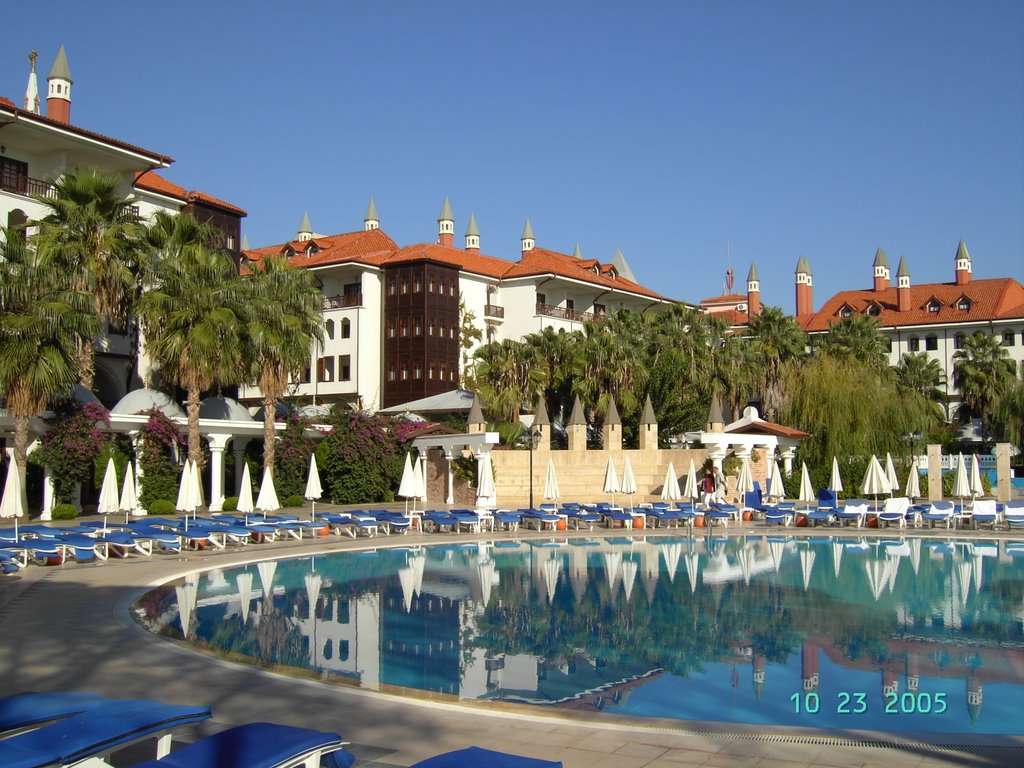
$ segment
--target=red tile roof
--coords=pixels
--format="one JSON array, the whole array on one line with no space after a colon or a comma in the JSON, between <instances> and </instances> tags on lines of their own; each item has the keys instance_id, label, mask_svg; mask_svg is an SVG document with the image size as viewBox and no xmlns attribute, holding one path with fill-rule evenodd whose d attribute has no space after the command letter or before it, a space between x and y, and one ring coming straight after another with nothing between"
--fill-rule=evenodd
<instances>
[{"instance_id":1,"label":"red tile roof","mask_svg":"<svg viewBox=\"0 0 1024 768\"><path fill-rule=\"evenodd\" d=\"M376 229L315 238L309 241L291 241L286 243L248 250L244 254L250 261L258 262L267 256L285 254L289 249L295 253L288 260L292 265L305 268L347 263L357 263L378 266L389 256L400 250L396 243L380 229ZM319 250L313 255L307 255L307 249L312 245Z\"/></svg>"},{"instance_id":2,"label":"red tile roof","mask_svg":"<svg viewBox=\"0 0 1024 768\"><path fill-rule=\"evenodd\" d=\"M810 438L810 434L797 429L775 423L762 420L760 420L732 429L727 429L725 433L732 434L768 434L777 436L803 439Z\"/></svg>"},{"instance_id":3,"label":"red tile roof","mask_svg":"<svg viewBox=\"0 0 1024 768\"><path fill-rule=\"evenodd\" d=\"M135 186L178 199L184 202L199 202L210 206L217 207L242 216L247 216L247 211L198 190L188 190L162 177L154 171L150 170L136 174Z\"/></svg>"},{"instance_id":4,"label":"red tile roof","mask_svg":"<svg viewBox=\"0 0 1024 768\"><path fill-rule=\"evenodd\" d=\"M41 115L18 108L13 103L6 99L1 99L0 105L16 114L19 121L27 120L31 122L36 122L64 130L126 150L147 156L150 160L159 165L170 165L175 161L169 156L161 155L137 146L91 131Z\"/></svg>"},{"instance_id":5,"label":"red tile roof","mask_svg":"<svg viewBox=\"0 0 1024 768\"><path fill-rule=\"evenodd\" d=\"M426 259L456 267L463 271L499 279L505 274L512 265L507 261L493 257L435 243L436 244L418 244L402 248L386 260L388 264L422 260Z\"/></svg>"},{"instance_id":6,"label":"red tile roof","mask_svg":"<svg viewBox=\"0 0 1024 768\"><path fill-rule=\"evenodd\" d=\"M701 305L730 304L743 303L747 302L747 294L734 294L724 294L717 296L701 299Z\"/></svg>"},{"instance_id":7,"label":"red tile roof","mask_svg":"<svg viewBox=\"0 0 1024 768\"><path fill-rule=\"evenodd\" d=\"M217 207L244 217L248 215L245 210L198 190L193 190L188 193L188 202L200 202L206 205Z\"/></svg>"},{"instance_id":8,"label":"red tile roof","mask_svg":"<svg viewBox=\"0 0 1024 768\"><path fill-rule=\"evenodd\" d=\"M612 277L606 272L612 265L599 265L595 260L579 260L570 255L539 248L535 248L524 253L520 261L511 265L503 277L507 279L518 277L549 274L573 279L611 289L629 292L658 300L665 300L664 297L619 275ZM591 270L595 265L600 270L597 274Z\"/></svg>"},{"instance_id":9,"label":"red tile roof","mask_svg":"<svg viewBox=\"0 0 1024 768\"><path fill-rule=\"evenodd\" d=\"M839 292L827 301L818 312L796 318L804 331L813 332L827 331L830 323L838 323L841 318L840 313L845 305L855 314L865 314L871 304L877 305L880 311L877 317L882 327L940 324L947 325L960 322L975 322L1024 317L1024 286L1012 278L976 279L964 285L949 283L922 284L910 287L910 309L900 312L897 307L897 288L891 287L883 291L853 290ZM930 312L927 307L933 298L941 304L938 312ZM965 310L957 309L960 298L966 298L970 303L970 308Z\"/></svg>"}]
</instances>

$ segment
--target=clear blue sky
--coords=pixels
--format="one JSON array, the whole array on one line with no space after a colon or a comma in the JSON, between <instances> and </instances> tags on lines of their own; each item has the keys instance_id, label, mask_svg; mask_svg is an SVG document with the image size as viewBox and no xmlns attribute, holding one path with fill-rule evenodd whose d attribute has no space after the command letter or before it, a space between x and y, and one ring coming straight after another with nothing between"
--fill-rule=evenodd
<instances>
[{"instance_id":1,"label":"clear blue sky","mask_svg":"<svg viewBox=\"0 0 1024 768\"><path fill-rule=\"evenodd\" d=\"M793 271L800 253L812 262L816 308L837 289L870 286L874 249L884 247L893 269L905 254L915 283L952 280L957 242L963 237L973 255L975 277L1024 277L1024 3L1014 1L652 2L150 3L52 1L4 8L5 44L0 51L0 93L22 104L29 48L38 48L43 77L64 42L74 80L72 122L175 157L167 178L236 203L250 212L244 226L252 247L289 240L307 208L315 230L329 234L360 229L369 197L375 197L384 230L401 244L433 241L443 197L451 196L459 244L471 211L477 215L484 253L516 259L524 220L530 217L539 246L570 252L578 240L586 257L607 261L621 248L641 282L671 297L692 301L722 292L728 242L740 291L752 259L762 277L762 301L793 311Z\"/></svg>"}]
</instances>

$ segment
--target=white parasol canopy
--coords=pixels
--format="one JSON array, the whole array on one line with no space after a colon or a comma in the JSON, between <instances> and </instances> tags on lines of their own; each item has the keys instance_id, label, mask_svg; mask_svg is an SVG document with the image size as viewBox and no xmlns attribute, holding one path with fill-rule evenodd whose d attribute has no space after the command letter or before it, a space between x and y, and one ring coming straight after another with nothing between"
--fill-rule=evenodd
<instances>
[{"instance_id":1,"label":"white parasol canopy","mask_svg":"<svg viewBox=\"0 0 1024 768\"><path fill-rule=\"evenodd\" d=\"M309 619L315 619L315 610L319 597L322 585L322 578L319 574L313 573L309 573L304 575L304 581L308 599L309 615Z\"/></svg>"},{"instance_id":2,"label":"white parasol canopy","mask_svg":"<svg viewBox=\"0 0 1024 768\"><path fill-rule=\"evenodd\" d=\"M196 606L198 590L197 584L186 581L186 583L175 587L179 616L179 621L184 639L188 637L191 620L193 614Z\"/></svg>"},{"instance_id":3,"label":"white parasol canopy","mask_svg":"<svg viewBox=\"0 0 1024 768\"><path fill-rule=\"evenodd\" d=\"M984 488L981 477L980 468L980 461L978 455L974 454L972 458L970 479L971 495L976 498L984 495Z\"/></svg>"},{"instance_id":4,"label":"white parasol canopy","mask_svg":"<svg viewBox=\"0 0 1024 768\"><path fill-rule=\"evenodd\" d=\"M816 503L817 497L812 483L809 474L807 467L806 462L802 462L801 473L801 480L799 490L798 501L810 505Z\"/></svg>"},{"instance_id":5,"label":"white parasol canopy","mask_svg":"<svg viewBox=\"0 0 1024 768\"><path fill-rule=\"evenodd\" d=\"M248 462L244 462L240 490L236 510L246 515L251 514L255 509L252 493L252 488Z\"/></svg>"},{"instance_id":6,"label":"white parasol canopy","mask_svg":"<svg viewBox=\"0 0 1024 768\"><path fill-rule=\"evenodd\" d=\"M18 538L18 519L25 514L25 508L20 475L16 460L12 459L9 464L2 497L0 501L0 517L6 518L13 517L15 522L15 538Z\"/></svg>"},{"instance_id":7,"label":"white parasol canopy","mask_svg":"<svg viewBox=\"0 0 1024 768\"><path fill-rule=\"evenodd\" d=\"M833 560L833 568L835 577L838 578L840 573L844 547L842 542L834 541L830 543L830 547Z\"/></svg>"},{"instance_id":8,"label":"white parasol canopy","mask_svg":"<svg viewBox=\"0 0 1024 768\"><path fill-rule=\"evenodd\" d=\"M775 573L779 573L783 557L786 547L786 543L782 541L773 538L769 543L769 551L773 564Z\"/></svg>"},{"instance_id":9,"label":"white parasol canopy","mask_svg":"<svg viewBox=\"0 0 1024 768\"><path fill-rule=\"evenodd\" d=\"M812 550L808 549L803 549L800 553L800 558L803 581L803 587L806 592L808 590L816 557L816 553Z\"/></svg>"},{"instance_id":10,"label":"white parasol canopy","mask_svg":"<svg viewBox=\"0 0 1024 768\"><path fill-rule=\"evenodd\" d=\"M630 601L637 574L639 570L638 564L633 559L626 559L622 564L622 569L624 592L628 603Z\"/></svg>"},{"instance_id":11,"label":"white parasol canopy","mask_svg":"<svg viewBox=\"0 0 1024 768\"><path fill-rule=\"evenodd\" d=\"M744 583L749 585L751 579L753 567L755 559L755 554L752 548L745 546L739 550L737 555L742 575L743 575Z\"/></svg>"},{"instance_id":12,"label":"white parasol canopy","mask_svg":"<svg viewBox=\"0 0 1024 768\"><path fill-rule=\"evenodd\" d=\"M605 568L605 572L607 579L610 593L614 598L617 588L618 580L621 572L622 560L622 554L619 552L605 552L603 556Z\"/></svg>"},{"instance_id":13,"label":"white parasol canopy","mask_svg":"<svg viewBox=\"0 0 1024 768\"><path fill-rule=\"evenodd\" d=\"M277 511L280 507L280 505L274 485L273 478L269 467L265 467L263 477L256 503L256 509L264 512L264 516L268 512Z\"/></svg>"},{"instance_id":14,"label":"white parasol canopy","mask_svg":"<svg viewBox=\"0 0 1024 768\"><path fill-rule=\"evenodd\" d=\"M425 503L426 497L426 465L422 455L413 461L413 493L412 498L414 499L413 508L415 510L415 499L419 499Z\"/></svg>"},{"instance_id":15,"label":"white parasol canopy","mask_svg":"<svg viewBox=\"0 0 1024 768\"><path fill-rule=\"evenodd\" d=\"M951 493L955 497L962 499L971 496L971 489L968 477L965 460L962 452L958 458L958 465Z\"/></svg>"},{"instance_id":16,"label":"white parasol canopy","mask_svg":"<svg viewBox=\"0 0 1024 768\"><path fill-rule=\"evenodd\" d=\"M679 561L682 555L682 545L677 543L667 545L662 547L661 553L665 560L667 572L672 583L678 570Z\"/></svg>"},{"instance_id":17,"label":"white parasol canopy","mask_svg":"<svg viewBox=\"0 0 1024 768\"><path fill-rule=\"evenodd\" d=\"M561 560L553 558L545 562L543 566L544 577L547 589L547 595L549 603L552 602L556 591L559 577L561 570Z\"/></svg>"},{"instance_id":18,"label":"white parasol canopy","mask_svg":"<svg viewBox=\"0 0 1024 768\"><path fill-rule=\"evenodd\" d=\"M192 466L190 480L192 488L192 511L194 516L199 508L205 505L203 496L202 481L201 473L194 460Z\"/></svg>"},{"instance_id":19,"label":"white parasol canopy","mask_svg":"<svg viewBox=\"0 0 1024 768\"><path fill-rule=\"evenodd\" d=\"M843 487L837 458L834 455L833 459L829 485L829 489L834 490L837 494L843 491Z\"/></svg>"},{"instance_id":20,"label":"white parasol canopy","mask_svg":"<svg viewBox=\"0 0 1024 768\"><path fill-rule=\"evenodd\" d=\"M253 577L251 573L247 572L243 572L236 577L236 581L238 588L242 621L243 624L247 622L250 604L252 597L252 589Z\"/></svg>"},{"instance_id":21,"label":"white parasol canopy","mask_svg":"<svg viewBox=\"0 0 1024 768\"><path fill-rule=\"evenodd\" d=\"M609 456L607 464L603 488L603 492L612 495L612 502L614 505L614 494L620 491L620 486L617 472L611 457Z\"/></svg>"},{"instance_id":22,"label":"white parasol canopy","mask_svg":"<svg viewBox=\"0 0 1024 768\"><path fill-rule=\"evenodd\" d=\"M106 529L107 523L107 516L115 513L119 511L119 500L118 496L116 468L112 457L109 457L101 487L98 502L97 512L104 516L104 529Z\"/></svg>"},{"instance_id":23,"label":"white parasol canopy","mask_svg":"<svg viewBox=\"0 0 1024 768\"><path fill-rule=\"evenodd\" d=\"M404 466L399 488L396 494L406 499L406 507L407 509L408 499L415 497L415 477L411 457L411 452L407 452L405 458Z\"/></svg>"},{"instance_id":24,"label":"white parasol canopy","mask_svg":"<svg viewBox=\"0 0 1024 768\"><path fill-rule=\"evenodd\" d=\"M887 452L886 457L885 472L886 478L890 486L889 494L893 495L899 484L891 453Z\"/></svg>"},{"instance_id":25,"label":"white parasol canopy","mask_svg":"<svg viewBox=\"0 0 1024 768\"><path fill-rule=\"evenodd\" d=\"M549 458L546 475L543 496L544 500L555 500L560 496L560 492L553 459Z\"/></svg>"},{"instance_id":26,"label":"white parasol canopy","mask_svg":"<svg viewBox=\"0 0 1024 768\"><path fill-rule=\"evenodd\" d=\"M315 500L320 499L323 492L316 461L315 452L311 452L310 462L304 496L307 500L311 500L311 520L315 520Z\"/></svg>"},{"instance_id":27,"label":"white parasol canopy","mask_svg":"<svg viewBox=\"0 0 1024 768\"><path fill-rule=\"evenodd\" d=\"M768 480L767 495L770 498L782 500L785 496L785 490L782 477L777 460L773 459L770 471L770 475Z\"/></svg>"},{"instance_id":28,"label":"white parasol canopy","mask_svg":"<svg viewBox=\"0 0 1024 768\"><path fill-rule=\"evenodd\" d=\"M661 499L665 501L676 501L682 498L682 497L674 465L671 461L668 466L661 494ZM690 472L686 480L687 495L691 498L695 498L697 494L696 489L696 481L694 465L691 459ZM693 489L690 488L691 478L692 474ZM691 496L691 489L693 493Z\"/></svg>"},{"instance_id":29,"label":"white parasol canopy","mask_svg":"<svg viewBox=\"0 0 1024 768\"><path fill-rule=\"evenodd\" d=\"M490 453L489 452L482 454L478 470L478 480L477 499L493 499L496 494L496 490L494 481L493 468Z\"/></svg>"},{"instance_id":30,"label":"white parasol canopy","mask_svg":"<svg viewBox=\"0 0 1024 768\"><path fill-rule=\"evenodd\" d=\"M754 483L749 463L749 459L744 457L742 461L741 468L737 479L736 492L738 496L741 507L742 506L747 494L754 491Z\"/></svg>"},{"instance_id":31,"label":"white parasol canopy","mask_svg":"<svg viewBox=\"0 0 1024 768\"><path fill-rule=\"evenodd\" d=\"M879 461L876 456L872 455L871 459L860 488L860 492L865 495L876 496L891 492L891 488L887 477Z\"/></svg>"},{"instance_id":32,"label":"white parasol canopy","mask_svg":"<svg viewBox=\"0 0 1024 768\"><path fill-rule=\"evenodd\" d=\"M277 565L277 561L262 561L257 564L257 568L260 580L265 602L268 603L272 600L273 581L276 571Z\"/></svg>"},{"instance_id":33,"label":"white parasol canopy","mask_svg":"<svg viewBox=\"0 0 1024 768\"><path fill-rule=\"evenodd\" d=\"M188 506L192 503L191 462L186 460L185 464L180 477L178 494L175 505L176 509L186 513L193 510Z\"/></svg>"},{"instance_id":34,"label":"white parasol canopy","mask_svg":"<svg viewBox=\"0 0 1024 768\"><path fill-rule=\"evenodd\" d=\"M414 585L415 573L411 567L406 566L398 569L398 574L403 596L403 605L407 613L411 612L412 602L414 595Z\"/></svg>"},{"instance_id":35,"label":"white parasol canopy","mask_svg":"<svg viewBox=\"0 0 1024 768\"><path fill-rule=\"evenodd\" d=\"M630 496L630 511L632 512L633 508L632 501L632 495L637 492L637 485L629 456L625 454L621 488L621 492Z\"/></svg>"},{"instance_id":36,"label":"white parasol canopy","mask_svg":"<svg viewBox=\"0 0 1024 768\"><path fill-rule=\"evenodd\" d=\"M692 593L696 593L699 571L699 556L695 553L691 552L683 556Z\"/></svg>"},{"instance_id":37,"label":"white parasol canopy","mask_svg":"<svg viewBox=\"0 0 1024 768\"><path fill-rule=\"evenodd\" d=\"M126 524L130 515L135 514L138 507L138 501L133 466L132 462L129 461L127 465L122 489L118 504L119 509L126 512Z\"/></svg>"},{"instance_id":38,"label":"white parasol canopy","mask_svg":"<svg viewBox=\"0 0 1024 768\"><path fill-rule=\"evenodd\" d=\"M912 500L921 496L919 474L916 467L912 464L909 471L905 494L908 498Z\"/></svg>"}]
</instances>

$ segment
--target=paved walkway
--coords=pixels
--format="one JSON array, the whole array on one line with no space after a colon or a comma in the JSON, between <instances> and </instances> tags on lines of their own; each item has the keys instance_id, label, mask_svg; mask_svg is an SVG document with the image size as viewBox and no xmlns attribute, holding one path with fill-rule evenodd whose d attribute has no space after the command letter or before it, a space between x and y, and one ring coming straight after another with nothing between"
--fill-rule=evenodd
<instances>
[{"instance_id":1,"label":"paved walkway","mask_svg":"<svg viewBox=\"0 0 1024 768\"><path fill-rule=\"evenodd\" d=\"M799 768L803 766L999 766L1024 765L1024 738L989 740L947 737L960 747L941 748L889 735L765 729L743 733L738 727L671 723L660 726L621 724L610 720L581 722L517 711L482 713L475 707L407 699L279 675L207 656L160 639L139 628L129 616L129 603L149 586L189 572L248 560L317 551L333 552L365 545L365 541L332 539L276 543L227 552L202 552L96 564L28 568L14 577L0 578L0 676L3 691L83 689L121 697L149 697L172 703L210 704L215 717L210 724L182 735L186 741L227 726L265 720L337 731L352 742L361 763L376 767L405 766L436 753L471 745L562 761L566 768L679 768L683 766L749 766L753 768ZM439 538L412 534L401 539L403 545L436 542Z\"/></svg>"}]
</instances>

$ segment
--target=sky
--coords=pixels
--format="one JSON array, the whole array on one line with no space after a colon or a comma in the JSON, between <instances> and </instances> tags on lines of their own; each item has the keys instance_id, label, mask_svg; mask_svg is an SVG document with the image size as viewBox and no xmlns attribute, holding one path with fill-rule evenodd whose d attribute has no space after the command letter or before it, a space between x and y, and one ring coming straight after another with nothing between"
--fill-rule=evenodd
<instances>
[{"instance_id":1,"label":"sky","mask_svg":"<svg viewBox=\"0 0 1024 768\"><path fill-rule=\"evenodd\" d=\"M164 176L189 189L200 189L248 210L243 227L252 248L293 239L305 210L322 235L359 230L370 198L374 197L383 229L401 245L435 241L443 199L450 196L459 246L471 212L476 215L484 254L518 260L523 223L530 218L538 246L569 253L578 241L585 257L608 262L621 248L640 283L672 298L693 302L722 293L729 259L741 293L752 261L760 271L762 303L794 311L794 267L801 254L812 264L815 308L840 289L870 287L875 248L885 249L893 272L904 255L914 283L952 281L957 243L963 238L972 254L974 277L1024 277L1024 2L975 0L709 2L365 2L127 3L50 0L4 8L5 44L0 50L0 94L22 105L31 48L38 49L41 81L63 42L74 81L72 123L176 158Z\"/></svg>"}]
</instances>

